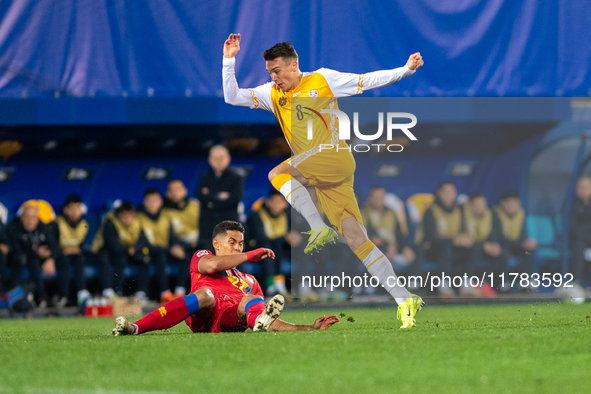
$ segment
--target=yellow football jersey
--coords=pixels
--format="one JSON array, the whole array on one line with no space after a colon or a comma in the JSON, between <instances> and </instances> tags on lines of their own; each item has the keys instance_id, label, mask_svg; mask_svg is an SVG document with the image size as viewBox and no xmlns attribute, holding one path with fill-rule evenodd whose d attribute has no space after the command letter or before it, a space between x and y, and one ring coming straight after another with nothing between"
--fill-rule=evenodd
<instances>
[{"instance_id":1,"label":"yellow football jersey","mask_svg":"<svg viewBox=\"0 0 591 394\"><path fill-rule=\"evenodd\" d=\"M225 59L223 61L223 84L225 101L230 104L264 109L273 113L277 118L294 155L303 154L324 144L336 146L347 147L345 140L339 140L339 127L336 115L330 114L321 114L321 109L338 109L337 98L360 94L365 91L387 85L414 73L405 66L390 70L379 71L363 74L344 73L324 68L311 72L302 72L302 79L294 89L284 92L273 82L267 83L251 89L239 89L234 73L235 59ZM310 120L312 125L312 136L308 132L308 124Z\"/></svg>"}]
</instances>

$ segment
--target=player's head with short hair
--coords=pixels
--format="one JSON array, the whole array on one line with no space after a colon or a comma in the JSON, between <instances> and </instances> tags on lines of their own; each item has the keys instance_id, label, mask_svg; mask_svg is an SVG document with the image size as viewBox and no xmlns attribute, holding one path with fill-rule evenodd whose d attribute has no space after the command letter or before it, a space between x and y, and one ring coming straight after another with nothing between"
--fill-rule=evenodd
<instances>
[{"instance_id":1,"label":"player's head with short hair","mask_svg":"<svg viewBox=\"0 0 591 394\"><path fill-rule=\"evenodd\" d=\"M132 223L136 213L136 209L133 203L129 201L124 201L116 208L115 213L116 217L127 227L130 227Z\"/></svg>"},{"instance_id":2,"label":"player's head with short hair","mask_svg":"<svg viewBox=\"0 0 591 394\"><path fill-rule=\"evenodd\" d=\"M226 237L228 231L237 231L242 233L246 232L242 224L238 222L229 220L225 220L217 224L214 229L212 233L212 239L218 238L219 239Z\"/></svg>"},{"instance_id":3,"label":"player's head with short hair","mask_svg":"<svg viewBox=\"0 0 591 394\"><path fill-rule=\"evenodd\" d=\"M292 45L286 41L282 43L279 43L264 51L263 56L266 63L266 69L271 76L273 82L283 91L287 91L295 88L301 79L302 75L301 71L299 69L299 62L297 53Z\"/></svg>"},{"instance_id":4,"label":"player's head with short hair","mask_svg":"<svg viewBox=\"0 0 591 394\"><path fill-rule=\"evenodd\" d=\"M263 52L263 56L265 61L269 61L274 60L278 58L283 58L287 62L293 60L298 60L298 56L292 44L288 42L281 42L283 43L278 43L269 49L268 49Z\"/></svg>"},{"instance_id":5,"label":"player's head with short hair","mask_svg":"<svg viewBox=\"0 0 591 394\"><path fill-rule=\"evenodd\" d=\"M448 181L442 181L438 186L436 190L436 195L443 205L447 207L452 207L457 197L457 191L456 187L452 182Z\"/></svg>"},{"instance_id":6,"label":"player's head with short hair","mask_svg":"<svg viewBox=\"0 0 591 394\"><path fill-rule=\"evenodd\" d=\"M148 188L144 193L143 206L146 212L152 215L157 214L161 208L163 204L162 196L159 190L155 188Z\"/></svg>"},{"instance_id":7,"label":"player's head with short hair","mask_svg":"<svg viewBox=\"0 0 591 394\"><path fill-rule=\"evenodd\" d=\"M520 198L518 193L514 191L506 191L499 202L499 204L502 209L506 213L510 216L515 215L521 208L521 203Z\"/></svg>"},{"instance_id":8,"label":"player's head with short hair","mask_svg":"<svg viewBox=\"0 0 591 394\"><path fill-rule=\"evenodd\" d=\"M484 194L478 192L471 194L469 201L470 208L473 214L477 216L483 215L488 208L487 204L487 200Z\"/></svg>"},{"instance_id":9,"label":"player's head with short hair","mask_svg":"<svg viewBox=\"0 0 591 394\"><path fill-rule=\"evenodd\" d=\"M216 225L212 233L212 242L217 256L218 255L226 255L236 253L242 253L244 242L244 232L245 230L242 224L238 222L229 220L225 220Z\"/></svg>"},{"instance_id":10,"label":"player's head with short hair","mask_svg":"<svg viewBox=\"0 0 591 394\"><path fill-rule=\"evenodd\" d=\"M71 222L76 222L80 220L83 214L82 209L82 201L79 195L73 194L67 197L62 211L63 211L64 216L68 218Z\"/></svg>"}]
</instances>

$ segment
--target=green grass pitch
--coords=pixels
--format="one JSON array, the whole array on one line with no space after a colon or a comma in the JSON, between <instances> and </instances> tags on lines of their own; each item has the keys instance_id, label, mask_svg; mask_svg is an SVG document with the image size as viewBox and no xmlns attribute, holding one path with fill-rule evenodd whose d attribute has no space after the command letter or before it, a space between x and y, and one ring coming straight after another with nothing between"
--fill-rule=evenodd
<instances>
[{"instance_id":1,"label":"green grass pitch","mask_svg":"<svg viewBox=\"0 0 591 394\"><path fill-rule=\"evenodd\" d=\"M301 393L589 393L591 382L591 304L576 305L553 303L465 306L426 306L418 315L418 328L400 331L395 309L313 309L290 311L288 306L282 317L295 323L308 324L321 314L344 313L345 317L328 331L270 333L192 334L184 323L170 330L129 337L111 337L113 319L60 318L28 320L0 320L0 393Z\"/></svg>"}]
</instances>

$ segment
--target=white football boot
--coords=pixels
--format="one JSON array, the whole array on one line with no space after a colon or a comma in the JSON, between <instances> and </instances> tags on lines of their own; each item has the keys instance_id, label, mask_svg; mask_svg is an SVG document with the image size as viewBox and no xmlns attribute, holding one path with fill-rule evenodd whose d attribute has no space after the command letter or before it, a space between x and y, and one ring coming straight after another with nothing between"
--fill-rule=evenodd
<instances>
[{"instance_id":1,"label":"white football boot","mask_svg":"<svg viewBox=\"0 0 591 394\"><path fill-rule=\"evenodd\" d=\"M124 316L120 316L115 319L116 327L112 331L112 336L130 335L134 335L137 331L137 327L134 323L129 323Z\"/></svg>"},{"instance_id":2,"label":"white football boot","mask_svg":"<svg viewBox=\"0 0 591 394\"><path fill-rule=\"evenodd\" d=\"M267 331L273 322L279 317L283 310L285 302L283 295L278 294L273 297L266 305L265 310L257 318L254 326L253 331L257 332L260 331Z\"/></svg>"}]
</instances>

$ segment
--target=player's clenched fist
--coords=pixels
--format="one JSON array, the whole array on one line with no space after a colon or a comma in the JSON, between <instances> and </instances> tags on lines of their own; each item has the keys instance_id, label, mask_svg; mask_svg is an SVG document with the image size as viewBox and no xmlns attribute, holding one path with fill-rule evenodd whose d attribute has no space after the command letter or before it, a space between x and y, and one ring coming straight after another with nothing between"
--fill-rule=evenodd
<instances>
[{"instance_id":1,"label":"player's clenched fist","mask_svg":"<svg viewBox=\"0 0 591 394\"><path fill-rule=\"evenodd\" d=\"M240 47L241 35L232 33L224 43L223 52L223 58L234 58L239 51Z\"/></svg>"},{"instance_id":2,"label":"player's clenched fist","mask_svg":"<svg viewBox=\"0 0 591 394\"><path fill-rule=\"evenodd\" d=\"M246 252L247 257L247 261L258 262L263 259L270 257L273 259L275 258L275 255L273 251L269 249L265 248L259 248L252 251Z\"/></svg>"},{"instance_id":3,"label":"player's clenched fist","mask_svg":"<svg viewBox=\"0 0 591 394\"><path fill-rule=\"evenodd\" d=\"M411 70L415 70L420 67L424 64L422 57L419 52L418 52L411 55L410 56L407 62L407 67Z\"/></svg>"}]
</instances>

